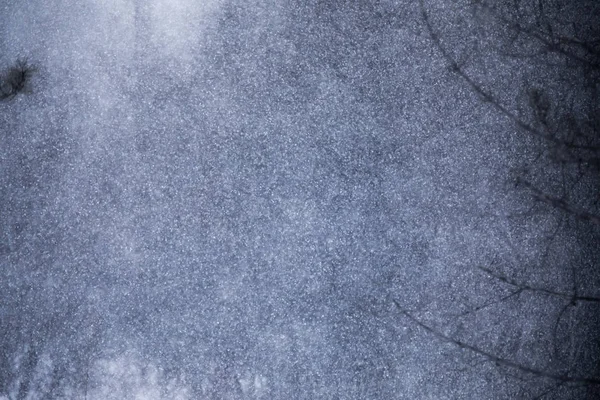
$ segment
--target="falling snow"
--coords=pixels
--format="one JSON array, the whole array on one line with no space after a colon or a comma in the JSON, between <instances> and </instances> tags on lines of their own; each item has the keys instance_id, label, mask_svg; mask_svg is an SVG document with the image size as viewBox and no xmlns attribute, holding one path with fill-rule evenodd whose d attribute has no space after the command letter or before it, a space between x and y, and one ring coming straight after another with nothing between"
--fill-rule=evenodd
<instances>
[{"instance_id":1,"label":"falling snow","mask_svg":"<svg viewBox=\"0 0 600 400\"><path fill-rule=\"evenodd\" d=\"M598 229L540 201L514 182L524 168L536 186L560 193L570 169L540 159L541 144L483 99L453 71L428 32L419 2L401 0L373 2L254 0L248 2L173 0L114 0L98 2L8 0L0 8L0 68L22 59L35 66L28 91L0 103L0 399L478 399L533 398L549 389L549 398L586 398L598 384L598 303L575 302L574 296L598 296ZM501 52L511 35L497 20L481 28L491 14L473 11L477 2L425 1L429 20L451 55L465 64L465 71L517 114L528 82L546 83L554 101L566 93L560 68L541 67L539 59L514 59ZM598 214L594 177L569 180L574 208ZM531 374L471 350L462 343L551 376ZM591 386L565 382L556 387L552 375L597 379ZM583 116L586 105L581 91L569 98ZM515 39L511 45L534 51Z\"/></svg>"}]
</instances>

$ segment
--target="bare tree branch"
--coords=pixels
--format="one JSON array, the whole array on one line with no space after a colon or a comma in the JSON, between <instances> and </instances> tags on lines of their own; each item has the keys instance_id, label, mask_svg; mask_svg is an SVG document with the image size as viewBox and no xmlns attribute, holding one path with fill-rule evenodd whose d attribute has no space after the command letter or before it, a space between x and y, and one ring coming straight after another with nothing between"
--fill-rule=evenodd
<instances>
[{"instance_id":1,"label":"bare tree branch","mask_svg":"<svg viewBox=\"0 0 600 400\"><path fill-rule=\"evenodd\" d=\"M481 85L473 80L450 54L441 43L439 36L434 29L429 16L425 8L424 0L420 0L422 17L425 23L427 29L434 44L440 53L447 62L451 70L458 75L486 102L490 104L503 115L507 117L520 128L533 136L549 141L560 149L562 149L569 155L568 150L600 151L600 146L592 145L579 145L559 138L555 136L541 131L524 121L512 112L507 109L503 104L490 93L484 89Z\"/></svg>"},{"instance_id":2,"label":"bare tree branch","mask_svg":"<svg viewBox=\"0 0 600 400\"><path fill-rule=\"evenodd\" d=\"M546 33L536 29L528 27L518 22L512 21L501 15L496 8L484 2L479 2L479 6L490 12L489 14L516 32L522 33L542 44L544 52L555 52L574 60L584 65L600 71L600 63L596 60L589 60L578 55L565 48L566 45L570 45L580 47L589 54L595 57L599 55L597 50L592 46L597 45L598 41L584 41L574 38L563 36L554 37L551 32Z\"/></svg>"},{"instance_id":3,"label":"bare tree branch","mask_svg":"<svg viewBox=\"0 0 600 400\"><path fill-rule=\"evenodd\" d=\"M542 378L548 378L559 382L568 383L577 383L590 385L600 385L600 379L584 377L579 377L552 373L527 366L513 361L507 360L475 346L468 344L444 334L424 323L405 310L396 300L392 300L399 311L411 321L440 340L454 345L462 349L465 349L480 355L494 363L514 369Z\"/></svg>"},{"instance_id":4,"label":"bare tree branch","mask_svg":"<svg viewBox=\"0 0 600 400\"><path fill-rule=\"evenodd\" d=\"M600 303L600 298L591 296L579 296L579 295L560 292L544 288L535 287L518 282L484 267L478 266L477 268L496 279L500 281L508 284L520 291L528 291L541 293L566 299L571 303L574 304L578 302L585 302Z\"/></svg>"},{"instance_id":5,"label":"bare tree branch","mask_svg":"<svg viewBox=\"0 0 600 400\"><path fill-rule=\"evenodd\" d=\"M521 184L529 189L537 200L544 202L575 216L576 217L581 220L591 222L597 225L600 225L600 216L581 210L577 209L563 199L556 197L550 196L534 186L529 182L523 179L519 178L517 180L517 184Z\"/></svg>"}]
</instances>

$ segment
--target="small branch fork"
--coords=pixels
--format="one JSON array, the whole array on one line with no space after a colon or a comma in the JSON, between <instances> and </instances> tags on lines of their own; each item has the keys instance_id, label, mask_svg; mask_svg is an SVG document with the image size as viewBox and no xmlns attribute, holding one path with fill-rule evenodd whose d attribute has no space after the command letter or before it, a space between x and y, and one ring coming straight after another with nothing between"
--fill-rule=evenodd
<instances>
[{"instance_id":1,"label":"small branch fork","mask_svg":"<svg viewBox=\"0 0 600 400\"><path fill-rule=\"evenodd\" d=\"M600 216L581 210L577 209L563 199L549 195L540 190L524 179L518 178L517 180L517 184L521 184L533 193L534 198L538 200L551 205L554 207L573 215L577 218L583 221L588 221L600 226Z\"/></svg>"},{"instance_id":2,"label":"small branch fork","mask_svg":"<svg viewBox=\"0 0 600 400\"><path fill-rule=\"evenodd\" d=\"M422 18L435 46L449 65L450 69L464 80L472 90L499 112L510 120L519 128L535 137L545 140L552 144L557 152L561 154L565 162L574 162L580 164L588 162L594 167L598 162L600 151L600 146L585 144L577 144L570 140L562 139L547 131L543 131L524 121L514 113L509 110L493 95L472 79L446 49L441 43L439 34L435 30L431 22L430 17L425 7L424 0L420 0ZM575 216L580 220L588 221L600 226L600 216L592 213L577 209L564 200L547 194L522 179L517 181L532 191L535 198L562 210ZM538 116L544 126L545 115ZM525 28L514 24L510 26L517 29ZM547 109L533 108L538 113ZM539 35L534 37L539 40L545 39Z\"/></svg>"},{"instance_id":3,"label":"small branch fork","mask_svg":"<svg viewBox=\"0 0 600 400\"><path fill-rule=\"evenodd\" d=\"M505 17L492 6L480 0L478 6L486 9L498 20L512 29L516 32L523 33L529 37L536 40L543 45L546 51L558 53L588 67L596 70L600 70L600 65L597 60L599 55L597 48L599 41L584 41L574 38L561 36L554 38L551 32L545 33L540 30L527 27L517 22L512 21ZM567 46L578 47L594 58L589 60L565 48Z\"/></svg>"},{"instance_id":4,"label":"small branch fork","mask_svg":"<svg viewBox=\"0 0 600 400\"><path fill-rule=\"evenodd\" d=\"M399 312L409 319L409 320L441 341L452 344L459 348L467 350L479 355L496 364L511 368L516 370L542 378L547 378L558 382L565 383L592 385L600 385L600 379L593 378L572 376L552 373L534 368L500 357L482 349L446 335L424 323L402 307L396 300L392 300Z\"/></svg>"},{"instance_id":5,"label":"small branch fork","mask_svg":"<svg viewBox=\"0 0 600 400\"><path fill-rule=\"evenodd\" d=\"M491 104L495 109L508 118L520 128L533 136L549 141L558 148L568 151L578 150L583 151L600 151L600 146L588 145L579 145L559 138L555 136L541 131L524 121L504 106L490 93L484 89L467 74L459 64L449 53L441 43L439 35L434 29L424 4L424 0L420 0L422 18L434 44L443 57L448 63L450 69L458 75L486 102Z\"/></svg>"},{"instance_id":6,"label":"small branch fork","mask_svg":"<svg viewBox=\"0 0 600 400\"><path fill-rule=\"evenodd\" d=\"M528 291L541 293L562 298L568 300L570 304L575 304L578 302L600 303L600 298L591 296L583 296L555 291L550 289L535 287L526 284L520 283L505 276L497 273L485 267L478 266L477 268L494 278L498 280L514 287L520 292L523 291Z\"/></svg>"}]
</instances>

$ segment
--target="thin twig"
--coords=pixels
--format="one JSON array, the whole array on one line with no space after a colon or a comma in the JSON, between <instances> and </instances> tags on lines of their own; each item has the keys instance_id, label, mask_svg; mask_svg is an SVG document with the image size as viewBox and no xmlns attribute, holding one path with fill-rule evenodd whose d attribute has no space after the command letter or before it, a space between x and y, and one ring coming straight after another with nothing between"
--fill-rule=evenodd
<instances>
[{"instance_id":1,"label":"thin twig","mask_svg":"<svg viewBox=\"0 0 600 400\"><path fill-rule=\"evenodd\" d=\"M540 377L544 378L548 378L556 381L568 383L577 383L595 385L600 385L600 379L584 377L577 377L566 375L557 374L533 368L513 361L507 360L477 347L466 343L459 340L443 334L437 330L422 322L407 311L395 300L392 300L400 312L417 325L440 340L454 345L462 349L465 349L482 356L494 363L514 369Z\"/></svg>"},{"instance_id":2,"label":"thin twig","mask_svg":"<svg viewBox=\"0 0 600 400\"><path fill-rule=\"evenodd\" d=\"M585 221L589 221L597 225L600 225L600 216L584 211L577 209L563 199L551 196L545 193L531 184L531 183L518 177L517 183L521 184L530 190L533 194L535 198L573 215L579 219Z\"/></svg>"},{"instance_id":3,"label":"thin twig","mask_svg":"<svg viewBox=\"0 0 600 400\"><path fill-rule=\"evenodd\" d=\"M439 36L435 31L431 23L429 15L425 8L424 1L420 0L422 17L433 42L443 57L448 63L451 70L462 78L484 101L489 103L501 113L514 122L517 126L533 136L549 141L558 147L569 150L575 150L596 151L600 150L600 146L577 145L558 138L558 137L544 133L538 130L531 125L525 122L505 107L490 93L483 89L481 85L475 82L464 70L442 45Z\"/></svg>"},{"instance_id":4,"label":"thin twig","mask_svg":"<svg viewBox=\"0 0 600 400\"><path fill-rule=\"evenodd\" d=\"M497 273L485 267L477 266L477 268L496 279L512 286L520 290L525 291L537 292L563 298L569 300L570 305L579 302L585 302L600 303L600 298L591 296L582 296L556 291L550 289L535 287L518 282L503 275Z\"/></svg>"}]
</instances>

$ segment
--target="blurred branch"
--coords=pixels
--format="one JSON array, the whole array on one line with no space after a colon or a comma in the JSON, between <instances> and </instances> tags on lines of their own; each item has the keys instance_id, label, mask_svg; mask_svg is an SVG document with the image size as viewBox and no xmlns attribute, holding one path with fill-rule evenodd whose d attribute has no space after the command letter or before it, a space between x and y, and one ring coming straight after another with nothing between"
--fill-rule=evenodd
<instances>
[{"instance_id":1,"label":"blurred branch","mask_svg":"<svg viewBox=\"0 0 600 400\"><path fill-rule=\"evenodd\" d=\"M508 300L513 297L518 296L525 290L521 288L517 288L519 289L512 291L508 294L498 299L486 302L483 304L470 309L458 314L454 314L451 316L458 317L463 317L470 314L474 314L484 309L492 306L498 304L502 303Z\"/></svg>"},{"instance_id":2,"label":"blurred branch","mask_svg":"<svg viewBox=\"0 0 600 400\"><path fill-rule=\"evenodd\" d=\"M600 385L600 379L583 377L576 377L567 375L557 374L537 369L502 358L489 352L446 335L424 323L403 308L396 300L392 300L399 311L411 321L441 341L452 344L459 348L467 350L482 356L488 360L496 364L515 369L523 373L531 374L538 377L551 379L555 381L566 383L577 383L589 385Z\"/></svg>"},{"instance_id":3,"label":"blurred branch","mask_svg":"<svg viewBox=\"0 0 600 400\"><path fill-rule=\"evenodd\" d=\"M537 200L544 202L575 216L577 218L584 221L589 221L597 225L600 225L600 216L581 210L577 209L563 199L549 195L534 186L529 182L521 178L517 178L517 184L521 184L531 191Z\"/></svg>"},{"instance_id":4,"label":"blurred branch","mask_svg":"<svg viewBox=\"0 0 600 400\"><path fill-rule=\"evenodd\" d=\"M26 59L19 59L16 63L5 72L0 81L0 100L10 100L20 93L27 91L29 82L33 74L37 69L29 63Z\"/></svg>"},{"instance_id":5,"label":"blurred branch","mask_svg":"<svg viewBox=\"0 0 600 400\"><path fill-rule=\"evenodd\" d=\"M595 58L600 57L600 52L594 46L600 44L600 40L595 40L587 41L565 36L554 36L552 32L544 32L538 29L531 27L527 27L521 23L510 20L502 15L496 8L482 1L477 4L499 21L507 26L514 31L525 35L543 45L542 51L558 53L593 69L600 70L600 64L597 60L589 60L569 50L564 46L575 46L580 48Z\"/></svg>"},{"instance_id":6,"label":"blurred branch","mask_svg":"<svg viewBox=\"0 0 600 400\"><path fill-rule=\"evenodd\" d=\"M420 0L421 10L423 20L431 38L434 44L440 53L449 65L451 71L458 75L486 102L492 105L495 109L508 118L520 128L534 136L549 141L560 149L564 149L567 155L569 150L600 151L600 146L592 145L580 145L559 138L553 135L541 131L524 121L512 112L507 109L500 101L471 78L451 55L441 43L439 35L434 29L424 4L424 0Z\"/></svg>"},{"instance_id":7,"label":"blurred branch","mask_svg":"<svg viewBox=\"0 0 600 400\"><path fill-rule=\"evenodd\" d=\"M535 119L540 126L536 127L505 107L494 95L485 89L466 72L462 65L457 62L441 42L440 36L433 27L430 16L425 7L424 0L420 0L422 17L434 45L449 65L449 69L460 77L486 102L510 120L519 128L533 136L544 140L551 144L555 161L565 164L572 164L580 168L587 168L595 172L600 166L600 145L598 145L598 128L593 122L590 126L589 131L583 132L573 115L567 112L565 116L555 116L569 125L565 128L558 125L554 128L550 122L550 113L552 104L544 91L537 88L531 88L528 92L529 106L533 112ZM578 209L561 198L553 196L543 192L526 181L519 179L516 184L521 183L531 191L535 198L573 215L579 219L600 225L600 216L595 214ZM541 33L526 29L521 24L512 22L503 17L497 16L518 34L524 33L544 43L550 43ZM566 55L580 62L588 62L582 58L567 52ZM600 69L600 65L594 63L594 67ZM557 48L561 54L566 52ZM562 131L566 129L566 136Z\"/></svg>"},{"instance_id":8,"label":"blurred branch","mask_svg":"<svg viewBox=\"0 0 600 400\"><path fill-rule=\"evenodd\" d=\"M557 390L565 384L565 382L559 382L552 385L541 393L532 398L532 400L538 400L552 393Z\"/></svg>"},{"instance_id":9,"label":"blurred branch","mask_svg":"<svg viewBox=\"0 0 600 400\"><path fill-rule=\"evenodd\" d=\"M541 293L562 298L569 300L573 304L579 302L587 302L600 303L600 298L591 296L581 296L574 294L565 293L543 288L535 287L518 282L484 267L478 266L477 268L494 278L502 282L514 287L519 291L528 291Z\"/></svg>"}]
</instances>

